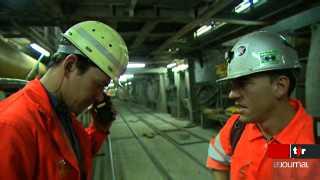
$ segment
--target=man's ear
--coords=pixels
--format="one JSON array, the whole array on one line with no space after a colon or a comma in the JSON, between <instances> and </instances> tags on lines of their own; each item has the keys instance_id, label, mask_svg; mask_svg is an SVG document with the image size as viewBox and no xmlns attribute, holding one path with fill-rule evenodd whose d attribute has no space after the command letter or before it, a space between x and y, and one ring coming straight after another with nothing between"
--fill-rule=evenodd
<instances>
[{"instance_id":1,"label":"man's ear","mask_svg":"<svg viewBox=\"0 0 320 180\"><path fill-rule=\"evenodd\" d=\"M71 72L76 70L76 62L78 61L78 57L76 55L72 54L71 54L67 56L66 56L63 62L63 66L65 74L66 75L67 75Z\"/></svg>"},{"instance_id":2,"label":"man's ear","mask_svg":"<svg viewBox=\"0 0 320 180\"><path fill-rule=\"evenodd\" d=\"M289 78L286 76L281 75L279 76L275 79L274 79L272 83L273 89L274 92L277 98L281 98L285 96L287 96L289 90L290 82Z\"/></svg>"}]
</instances>

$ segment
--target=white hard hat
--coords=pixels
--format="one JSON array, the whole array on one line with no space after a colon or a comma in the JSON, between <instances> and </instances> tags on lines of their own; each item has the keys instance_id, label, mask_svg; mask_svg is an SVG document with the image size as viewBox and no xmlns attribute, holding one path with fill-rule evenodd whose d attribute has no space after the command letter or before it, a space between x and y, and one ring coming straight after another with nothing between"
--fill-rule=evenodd
<instances>
[{"instance_id":1,"label":"white hard hat","mask_svg":"<svg viewBox=\"0 0 320 180\"><path fill-rule=\"evenodd\" d=\"M226 52L227 66L227 76L216 81L229 80L256 73L261 72L273 70L290 69L300 68L301 66L299 62L297 53L288 43L284 37L277 34L264 31L259 31L247 35L241 38L227 54Z\"/></svg>"}]
</instances>

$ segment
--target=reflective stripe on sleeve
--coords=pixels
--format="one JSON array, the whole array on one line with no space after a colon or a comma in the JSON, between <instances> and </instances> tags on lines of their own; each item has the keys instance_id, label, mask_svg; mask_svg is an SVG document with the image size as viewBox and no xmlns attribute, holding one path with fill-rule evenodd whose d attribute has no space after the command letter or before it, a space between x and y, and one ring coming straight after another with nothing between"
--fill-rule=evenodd
<instances>
[{"instance_id":1,"label":"reflective stripe on sleeve","mask_svg":"<svg viewBox=\"0 0 320 180\"><path fill-rule=\"evenodd\" d=\"M221 163L226 164L230 164L230 159L231 157L226 154L221 145L220 137L220 133L215 137L214 144L213 146L210 142L210 144L208 150L208 156L214 160L215 160Z\"/></svg>"}]
</instances>

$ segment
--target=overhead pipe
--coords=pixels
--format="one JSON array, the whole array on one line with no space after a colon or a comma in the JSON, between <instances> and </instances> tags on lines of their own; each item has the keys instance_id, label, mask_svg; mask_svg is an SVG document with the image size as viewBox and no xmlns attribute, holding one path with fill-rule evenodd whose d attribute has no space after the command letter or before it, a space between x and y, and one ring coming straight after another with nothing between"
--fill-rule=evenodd
<instances>
[{"instance_id":1,"label":"overhead pipe","mask_svg":"<svg viewBox=\"0 0 320 180\"><path fill-rule=\"evenodd\" d=\"M4 78L8 78L25 79L34 67L38 67L38 73L36 74L42 75L45 73L46 69L45 65L41 63L38 64L37 60L26 54L22 52L10 45L2 39L0 37L0 77Z\"/></svg>"}]
</instances>

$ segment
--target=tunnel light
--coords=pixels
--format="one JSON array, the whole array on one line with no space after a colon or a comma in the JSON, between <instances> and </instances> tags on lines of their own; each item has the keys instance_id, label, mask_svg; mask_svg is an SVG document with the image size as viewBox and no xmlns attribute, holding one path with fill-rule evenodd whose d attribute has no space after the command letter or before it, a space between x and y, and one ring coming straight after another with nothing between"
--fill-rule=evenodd
<instances>
[{"instance_id":1,"label":"tunnel light","mask_svg":"<svg viewBox=\"0 0 320 180\"><path fill-rule=\"evenodd\" d=\"M250 0L243 0L243 2L242 2L234 8L234 11L239 14L240 13L244 12L245 11L249 8L251 3L250 4ZM252 3L253 3L252 6L258 6L266 2L268 0L253 0Z\"/></svg>"},{"instance_id":2,"label":"tunnel light","mask_svg":"<svg viewBox=\"0 0 320 180\"><path fill-rule=\"evenodd\" d=\"M205 26L201 26L194 34L194 37L198 37L206 33L212 29L212 25L203 25Z\"/></svg>"},{"instance_id":3,"label":"tunnel light","mask_svg":"<svg viewBox=\"0 0 320 180\"><path fill-rule=\"evenodd\" d=\"M48 57L50 56L50 53L46 50L37 44L35 43L30 44L30 46L35 50L44 55Z\"/></svg>"},{"instance_id":4,"label":"tunnel light","mask_svg":"<svg viewBox=\"0 0 320 180\"><path fill-rule=\"evenodd\" d=\"M176 65L176 63L171 63L166 66L168 69L171 68L175 67Z\"/></svg>"},{"instance_id":5,"label":"tunnel light","mask_svg":"<svg viewBox=\"0 0 320 180\"><path fill-rule=\"evenodd\" d=\"M145 64L143 63L129 63L127 66L127 68L144 68L145 66Z\"/></svg>"},{"instance_id":6,"label":"tunnel light","mask_svg":"<svg viewBox=\"0 0 320 180\"><path fill-rule=\"evenodd\" d=\"M119 79L120 82L124 82L128 80L129 79L131 79L135 76L132 74L123 74L125 75L121 75Z\"/></svg>"},{"instance_id":7,"label":"tunnel light","mask_svg":"<svg viewBox=\"0 0 320 180\"><path fill-rule=\"evenodd\" d=\"M115 86L115 85L112 80L107 87L107 88L111 88Z\"/></svg>"},{"instance_id":8,"label":"tunnel light","mask_svg":"<svg viewBox=\"0 0 320 180\"><path fill-rule=\"evenodd\" d=\"M195 32L194 33L194 38L196 38L200 36L209 32L209 31L213 31L216 30L221 27L225 25L227 23L218 21L211 20L207 23L209 23L209 25L205 25L201 27Z\"/></svg>"},{"instance_id":9,"label":"tunnel light","mask_svg":"<svg viewBox=\"0 0 320 180\"><path fill-rule=\"evenodd\" d=\"M181 64L177 66L172 69L172 71L177 72L186 70L188 68L188 64Z\"/></svg>"}]
</instances>

